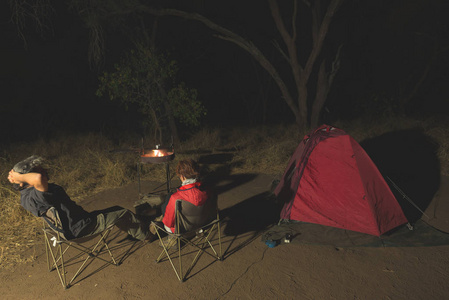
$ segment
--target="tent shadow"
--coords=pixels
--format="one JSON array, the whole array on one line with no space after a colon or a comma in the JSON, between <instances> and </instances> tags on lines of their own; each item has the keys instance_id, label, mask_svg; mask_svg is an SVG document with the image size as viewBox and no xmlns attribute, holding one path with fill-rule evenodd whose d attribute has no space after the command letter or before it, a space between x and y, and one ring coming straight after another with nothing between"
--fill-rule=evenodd
<instances>
[{"instance_id":1,"label":"tent shadow","mask_svg":"<svg viewBox=\"0 0 449 300\"><path fill-rule=\"evenodd\" d=\"M232 161L234 155L231 153L217 153L215 154L203 155L199 157L198 162L201 164L224 164L229 162Z\"/></svg>"},{"instance_id":2,"label":"tent shadow","mask_svg":"<svg viewBox=\"0 0 449 300\"><path fill-rule=\"evenodd\" d=\"M207 177L202 180L203 184L212 188L218 195L235 188L248 182L254 179L258 174L245 173L247 174L230 174L231 172L230 166L225 165L215 169L217 170L207 172Z\"/></svg>"},{"instance_id":3,"label":"tent shadow","mask_svg":"<svg viewBox=\"0 0 449 300\"><path fill-rule=\"evenodd\" d=\"M418 129L409 129L385 133L377 137L362 141L360 144L371 158L378 168L401 206L404 213L408 220L413 223L420 219L432 200L439 188L440 180L440 164L437 155L439 145L435 140ZM414 204L410 204L409 199L413 201Z\"/></svg>"},{"instance_id":4,"label":"tent shadow","mask_svg":"<svg viewBox=\"0 0 449 300\"><path fill-rule=\"evenodd\" d=\"M232 163L232 160L235 154L229 153L217 153L213 154L199 155L198 162L201 166L200 174L208 174L201 180L204 185L212 188L218 195L239 186L253 179L258 175L254 174L238 174L232 175L232 169L237 163ZM209 165L220 165L212 170L211 170Z\"/></svg>"},{"instance_id":5,"label":"tent shadow","mask_svg":"<svg viewBox=\"0 0 449 300\"><path fill-rule=\"evenodd\" d=\"M228 247L224 253L225 258L243 248L257 238L268 228L279 221L280 212L282 207L274 201L274 198L270 192L263 192L239 203L233 206L219 211L225 227L223 231L226 236L233 237Z\"/></svg>"}]
</instances>

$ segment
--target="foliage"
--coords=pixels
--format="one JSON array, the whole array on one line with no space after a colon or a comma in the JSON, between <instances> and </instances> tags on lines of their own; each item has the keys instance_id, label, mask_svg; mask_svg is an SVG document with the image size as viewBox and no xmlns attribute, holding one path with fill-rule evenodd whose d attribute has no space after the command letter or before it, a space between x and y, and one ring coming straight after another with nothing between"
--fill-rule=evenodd
<instances>
[{"instance_id":1,"label":"foliage","mask_svg":"<svg viewBox=\"0 0 449 300\"><path fill-rule=\"evenodd\" d=\"M159 54L153 49L138 44L136 49L129 52L119 63L115 65L115 71L111 73L106 72L99 78L100 82L96 95L100 97L106 95L112 100L119 100L127 107L130 105L137 105L138 109L148 118L148 126L154 123L158 124L162 118L166 117L171 113L167 108L166 104L171 108L173 115L183 124L187 126L195 126L199 125L199 121L206 111L202 104L197 99L197 91L187 87L185 83L176 83L176 76L178 69L176 62L168 59L165 55Z\"/></svg>"},{"instance_id":2,"label":"foliage","mask_svg":"<svg viewBox=\"0 0 449 300\"><path fill-rule=\"evenodd\" d=\"M206 111L204 107L200 102L196 100L198 94L196 90L187 88L183 82L170 91L168 96L172 107L174 116L182 123L189 126L199 126L199 119L201 115L205 115Z\"/></svg>"}]
</instances>

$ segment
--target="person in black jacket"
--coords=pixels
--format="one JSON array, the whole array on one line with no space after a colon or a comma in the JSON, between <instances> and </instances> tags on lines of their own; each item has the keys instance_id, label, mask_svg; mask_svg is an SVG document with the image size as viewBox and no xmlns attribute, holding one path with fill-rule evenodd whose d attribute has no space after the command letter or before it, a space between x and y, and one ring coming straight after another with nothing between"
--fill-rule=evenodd
<instances>
[{"instance_id":1,"label":"person in black jacket","mask_svg":"<svg viewBox=\"0 0 449 300\"><path fill-rule=\"evenodd\" d=\"M55 207L60 217L65 237L69 239L84 237L104 231L108 226L113 225L128 233L130 237L139 240L153 240L153 235L149 232L148 226L139 220L134 213L127 209L117 206L93 212L88 212L72 200L61 186L48 182L49 178L47 172L42 166L43 158L36 156L31 156L15 165L8 175L8 180L21 192L21 205L27 210L37 217L42 217L50 207Z\"/></svg>"}]
</instances>

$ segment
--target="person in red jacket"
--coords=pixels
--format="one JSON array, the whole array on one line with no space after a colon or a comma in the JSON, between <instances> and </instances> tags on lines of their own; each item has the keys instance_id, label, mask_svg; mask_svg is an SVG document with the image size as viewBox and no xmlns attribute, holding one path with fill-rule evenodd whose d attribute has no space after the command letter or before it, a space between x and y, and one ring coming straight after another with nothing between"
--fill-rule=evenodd
<instances>
[{"instance_id":1,"label":"person in red jacket","mask_svg":"<svg viewBox=\"0 0 449 300\"><path fill-rule=\"evenodd\" d=\"M176 200L181 199L189 202L197 206L202 206L211 196L210 191L205 189L199 179L200 172L197 162L191 159L186 159L179 162L176 168L176 173L179 177L182 183L182 185L178 188L176 192L171 195L161 208L161 210L163 217L162 222L166 230L171 232L175 232L175 206Z\"/></svg>"}]
</instances>

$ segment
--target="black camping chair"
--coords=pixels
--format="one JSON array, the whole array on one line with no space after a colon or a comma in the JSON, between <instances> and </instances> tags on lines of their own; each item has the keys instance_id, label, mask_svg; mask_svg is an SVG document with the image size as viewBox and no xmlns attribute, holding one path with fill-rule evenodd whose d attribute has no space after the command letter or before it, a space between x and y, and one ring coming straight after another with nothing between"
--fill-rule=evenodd
<instances>
[{"instance_id":1,"label":"black camping chair","mask_svg":"<svg viewBox=\"0 0 449 300\"><path fill-rule=\"evenodd\" d=\"M46 249L47 263L49 271L56 270L61 283L65 289L69 288L75 279L85 268L86 264L90 258L97 258L109 264L119 266L118 265L109 247L108 248L107 238L113 228L114 224L108 227L102 232L94 235L68 240L64 235L62 224L57 210L53 206L42 216L43 220L43 227ZM67 282L66 275L66 265L71 259L65 261L64 255L69 249L73 249L77 250L79 255L87 255L69 282ZM98 239L94 245L87 247L83 244L93 240ZM99 256L107 251L111 260L107 260Z\"/></svg>"},{"instance_id":2,"label":"black camping chair","mask_svg":"<svg viewBox=\"0 0 449 300\"><path fill-rule=\"evenodd\" d=\"M163 249L156 260L157 263L161 262L163 258L167 257L179 280L183 282L196 264L201 254L205 253L219 261L223 261L222 253L220 223L219 213L217 207L217 200L215 196L213 199L209 199L203 206L196 206L187 201L181 200L176 200L175 215L175 233L166 230L161 223L152 222L161 245ZM182 258L191 252L186 251L192 247L197 250L188 270L184 274L182 268ZM176 257L179 261L179 268L176 267L173 261ZM218 236L218 244L213 244L217 241L212 240L216 233ZM165 239L162 236L167 235Z\"/></svg>"}]
</instances>

